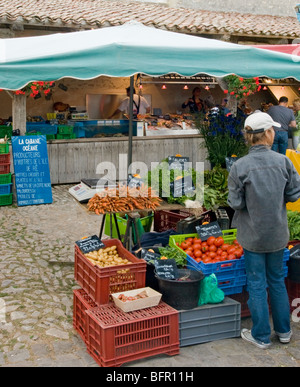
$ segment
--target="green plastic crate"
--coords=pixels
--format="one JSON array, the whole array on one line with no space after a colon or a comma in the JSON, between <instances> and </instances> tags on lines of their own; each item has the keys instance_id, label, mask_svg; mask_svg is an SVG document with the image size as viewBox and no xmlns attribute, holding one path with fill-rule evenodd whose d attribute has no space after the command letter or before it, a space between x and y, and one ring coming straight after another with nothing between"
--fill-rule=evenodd
<instances>
[{"instance_id":1,"label":"green plastic crate","mask_svg":"<svg viewBox=\"0 0 300 387\"><path fill-rule=\"evenodd\" d=\"M10 173L6 174L0 174L0 184L10 184L12 181L12 174Z\"/></svg>"},{"instance_id":2,"label":"green plastic crate","mask_svg":"<svg viewBox=\"0 0 300 387\"><path fill-rule=\"evenodd\" d=\"M0 147L0 154L5 154L9 153L9 144L7 143L2 144L1 142Z\"/></svg>"},{"instance_id":3,"label":"green plastic crate","mask_svg":"<svg viewBox=\"0 0 300 387\"><path fill-rule=\"evenodd\" d=\"M34 131L30 132L26 132L25 135L27 136L42 135L43 135L43 133L38 131Z\"/></svg>"},{"instance_id":4,"label":"green plastic crate","mask_svg":"<svg viewBox=\"0 0 300 387\"><path fill-rule=\"evenodd\" d=\"M71 134L58 134L56 135L56 139L76 139L76 135L73 133Z\"/></svg>"},{"instance_id":5,"label":"green plastic crate","mask_svg":"<svg viewBox=\"0 0 300 387\"><path fill-rule=\"evenodd\" d=\"M12 134L13 131L12 126L0 125L0 138L5 138L6 135L9 140L11 138Z\"/></svg>"},{"instance_id":6,"label":"green plastic crate","mask_svg":"<svg viewBox=\"0 0 300 387\"><path fill-rule=\"evenodd\" d=\"M152 224L154 215L152 214L148 216L143 218L138 218L137 221L137 228L140 234L140 236L145 232L149 232L151 229ZM120 234L122 240L123 240L126 232L127 220L127 218L124 218L118 214L116 214L117 221ZM107 215L105 221L105 226L104 233L109 236L110 236L110 217L111 216ZM118 238L117 230L113 216L112 218L112 238ZM133 242L135 243L137 242L135 232L133 228L133 233L132 238L133 236Z\"/></svg>"},{"instance_id":7,"label":"green plastic crate","mask_svg":"<svg viewBox=\"0 0 300 387\"><path fill-rule=\"evenodd\" d=\"M186 239L190 237L195 238L193 237L198 237L198 234L196 233L192 233L194 234L185 234L175 235L171 235L169 239L169 244L176 247L182 251L176 244L177 241L180 244ZM227 243L232 244L233 242L236 238L237 233L237 229L231 229L229 230L222 230L224 242Z\"/></svg>"},{"instance_id":8,"label":"green plastic crate","mask_svg":"<svg viewBox=\"0 0 300 387\"><path fill-rule=\"evenodd\" d=\"M8 194L0 195L0 206L4 206L11 205L13 200L13 194L11 193L12 194Z\"/></svg>"},{"instance_id":9,"label":"green plastic crate","mask_svg":"<svg viewBox=\"0 0 300 387\"><path fill-rule=\"evenodd\" d=\"M56 137L56 135L54 134L47 134L46 136L46 140L54 140Z\"/></svg>"},{"instance_id":10,"label":"green plastic crate","mask_svg":"<svg viewBox=\"0 0 300 387\"><path fill-rule=\"evenodd\" d=\"M58 125L58 133L59 135L66 134L73 134L74 130L74 127L73 126L65 125Z\"/></svg>"}]
</instances>

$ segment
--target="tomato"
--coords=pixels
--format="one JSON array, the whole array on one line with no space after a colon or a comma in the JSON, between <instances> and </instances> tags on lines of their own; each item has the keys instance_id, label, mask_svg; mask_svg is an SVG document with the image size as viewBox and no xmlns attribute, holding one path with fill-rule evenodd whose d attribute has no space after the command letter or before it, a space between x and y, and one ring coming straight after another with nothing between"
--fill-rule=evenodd
<instances>
[{"instance_id":1,"label":"tomato","mask_svg":"<svg viewBox=\"0 0 300 387\"><path fill-rule=\"evenodd\" d=\"M217 251L217 255L221 255L223 251L221 248L218 248Z\"/></svg>"},{"instance_id":2,"label":"tomato","mask_svg":"<svg viewBox=\"0 0 300 387\"><path fill-rule=\"evenodd\" d=\"M213 260L215 257L216 259L217 254L214 252L210 252L208 253L210 258Z\"/></svg>"},{"instance_id":3,"label":"tomato","mask_svg":"<svg viewBox=\"0 0 300 387\"><path fill-rule=\"evenodd\" d=\"M237 248L235 252L235 254L237 258L241 258L241 257L243 254L243 250L241 248Z\"/></svg>"},{"instance_id":4,"label":"tomato","mask_svg":"<svg viewBox=\"0 0 300 387\"><path fill-rule=\"evenodd\" d=\"M201 244L202 240L199 238L195 237L194 240L194 244L197 243Z\"/></svg>"},{"instance_id":5,"label":"tomato","mask_svg":"<svg viewBox=\"0 0 300 387\"><path fill-rule=\"evenodd\" d=\"M209 251L214 252L216 252L217 251L217 247L214 245L210 245L209 247Z\"/></svg>"},{"instance_id":6,"label":"tomato","mask_svg":"<svg viewBox=\"0 0 300 387\"><path fill-rule=\"evenodd\" d=\"M187 246L186 242L182 242L181 244L181 248L185 250L188 248L188 244Z\"/></svg>"},{"instance_id":7,"label":"tomato","mask_svg":"<svg viewBox=\"0 0 300 387\"><path fill-rule=\"evenodd\" d=\"M193 254L193 251L192 250L188 248L185 252L187 252L185 253L189 255L189 256Z\"/></svg>"},{"instance_id":8,"label":"tomato","mask_svg":"<svg viewBox=\"0 0 300 387\"><path fill-rule=\"evenodd\" d=\"M214 243L215 245L215 246L219 247L223 245L224 244L224 240L223 237L217 237Z\"/></svg>"},{"instance_id":9,"label":"tomato","mask_svg":"<svg viewBox=\"0 0 300 387\"><path fill-rule=\"evenodd\" d=\"M201 258L199 256L197 259L196 257L196 262L199 262L197 263L201 262Z\"/></svg>"},{"instance_id":10,"label":"tomato","mask_svg":"<svg viewBox=\"0 0 300 387\"><path fill-rule=\"evenodd\" d=\"M207 239L207 244L210 245L214 244L214 243L216 239L217 238L212 236Z\"/></svg>"},{"instance_id":11,"label":"tomato","mask_svg":"<svg viewBox=\"0 0 300 387\"><path fill-rule=\"evenodd\" d=\"M185 241L185 242L188 246L192 246L192 241L188 240Z\"/></svg>"},{"instance_id":12,"label":"tomato","mask_svg":"<svg viewBox=\"0 0 300 387\"><path fill-rule=\"evenodd\" d=\"M228 256L227 252L223 251L220 257L225 259L226 261L228 257Z\"/></svg>"},{"instance_id":13,"label":"tomato","mask_svg":"<svg viewBox=\"0 0 300 387\"><path fill-rule=\"evenodd\" d=\"M228 255L233 254L235 254L236 250L236 248L232 246L233 247L229 247L227 251Z\"/></svg>"},{"instance_id":14,"label":"tomato","mask_svg":"<svg viewBox=\"0 0 300 387\"><path fill-rule=\"evenodd\" d=\"M207 252L208 250L208 246L205 245L201 247L202 252Z\"/></svg>"},{"instance_id":15,"label":"tomato","mask_svg":"<svg viewBox=\"0 0 300 387\"><path fill-rule=\"evenodd\" d=\"M231 245L224 243L221 247L221 248L223 251L227 251L228 249Z\"/></svg>"},{"instance_id":16,"label":"tomato","mask_svg":"<svg viewBox=\"0 0 300 387\"><path fill-rule=\"evenodd\" d=\"M194 252L194 256L197 257L195 258L202 257L202 252L199 250L195 250Z\"/></svg>"},{"instance_id":17,"label":"tomato","mask_svg":"<svg viewBox=\"0 0 300 387\"><path fill-rule=\"evenodd\" d=\"M228 254L228 260L232 260L236 259L236 256L233 254Z\"/></svg>"},{"instance_id":18,"label":"tomato","mask_svg":"<svg viewBox=\"0 0 300 387\"><path fill-rule=\"evenodd\" d=\"M196 250L200 250L201 248L201 244L199 243L194 243L193 247L195 251Z\"/></svg>"},{"instance_id":19,"label":"tomato","mask_svg":"<svg viewBox=\"0 0 300 387\"><path fill-rule=\"evenodd\" d=\"M210 258L206 257L203 259L202 258L202 262L208 264L206 263L211 263L210 260Z\"/></svg>"},{"instance_id":20,"label":"tomato","mask_svg":"<svg viewBox=\"0 0 300 387\"><path fill-rule=\"evenodd\" d=\"M180 246L178 242L177 241L176 244L179 248Z\"/></svg>"},{"instance_id":21,"label":"tomato","mask_svg":"<svg viewBox=\"0 0 300 387\"><path fill-rule=\"evenodd\" d=\"M193 243L193 238L191 237L187 238L185 241L186 243L189 242Z\"/></svg>"},{"instance_id":22,"label":"tomato","mask_svg":"<svg viewBox=\"0 0 300 387\"><path fill-rule=\"evenodd\" d=\"M233 242L234 245L239 245L239 243L236 238Z\"/></svg>"}]
</instances>

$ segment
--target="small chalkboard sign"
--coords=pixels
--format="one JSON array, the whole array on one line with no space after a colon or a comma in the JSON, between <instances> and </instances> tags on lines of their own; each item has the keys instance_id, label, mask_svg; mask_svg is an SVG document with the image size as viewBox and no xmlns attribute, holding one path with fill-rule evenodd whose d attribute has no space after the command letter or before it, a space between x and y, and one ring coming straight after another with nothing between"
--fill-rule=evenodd
<instances>
[{"instance_id":1,"label":"small chalkboard sign","mask_svg":"<svg viewBox=\"0 0 300 387\"><path fill-rule=\"evenodd\" d=\"M195 187L192 180L192 176L188 175L174 181L170 183L170 190L173 196L174 197L178 197L187 196L195 191Z\"/></svg>"},{"instance_id":2,"label":"small chalkboard sign","mask_svg":"<svg viewBox=\"0 0 300 387\"><path fill-rule=\"evenodd\" d=\"M132 176L133 175L129 175L128 178L128 187L133 188L137 188L141 187L141 186L143 182L143 180L141 178Z\"/></svg>"},{"instance_id":3,"label":"small chalkboard sign","mask_svg":"<svg viewBox=\"0 0 300 387\"><path fill-rule=\"evenodd\" d=\"M222 236L223 236L223 234L219 224L217 221L215 221L206 225L202 225L198 226L195 227L200 239L203 241L205 241L211 236L217 237Z\"/></svg>"},{"instance_id":4,"label":"small chalkboard sign","mask_svg":"<svg viewBox=\"0 0 300 387\"><path fill-rule=\"evenodd\" d=\"M170 280L174 280L178 278L178 270L175 259L165 259L163 260L158 260L154 261L155 269L157 276L164 279Z\"/></svg>"},{"instance_id":5,"label":"small chalkboard sign","mask_svg":"<svg viewBox=\"0 0 300 387\"><path fill-rule=\"evenodd\" d=\"M239 159L238 157L226 157L225 160L226 164L226 168L229 173L231 168L231 167L233 163Z\"/></svg>"},{"instance_id":6,"label":"small chalkboard sign","mask_svg":"<svg viewBox=\"0 0 300 387\"><path fill-rule=\"evenodd\" d=\"M185 170L189 168L189 165L186 163L189 163L189 157L177 156L168 156L168 159L169 169L178 170Z\"/></svg>"},{"instance_id":7,"label":"small chalkboard sign","mask_svg":"<svg viewBox=\"0 0 300 387\"><path fill-rule=\"evenodd\" d=\"M148 251L150 250L142 249L141 252L141 258L145 260L147 262L154 261L160 258L161 255L154 252Z\"/></svg>"},{"instance_id":8,"label":"small chalkboard sign","mask_svg":"<svg viewBox=\"0 0 300 387\"><path fill-rule=\"evenodd\" d=\"M97 235L92 235L94 236L87 237L75 242L82 252L82 253L86 254L93 251L96 251L106 246L104 244Z\"/></svg>"}]
</instances>

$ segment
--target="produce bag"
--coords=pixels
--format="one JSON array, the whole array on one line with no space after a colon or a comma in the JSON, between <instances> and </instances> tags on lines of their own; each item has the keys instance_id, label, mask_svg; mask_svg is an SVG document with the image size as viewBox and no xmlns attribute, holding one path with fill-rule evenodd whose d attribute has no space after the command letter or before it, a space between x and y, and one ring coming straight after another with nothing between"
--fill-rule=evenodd
<instances>
[{"instance_id":1,"label":"produce bag","mask_svg":"<svg viewBox=\"0 0 300 387\"><path fill-rule=\"evenodd\" d=\"M214 304L219 303L223 301L225 296L224 292L219 288L218 287L218 282L217 278L215 274L210 274L212 275L207 276L201 281L200 286L200 294L198 304L198 306L208 304Z\"/></svg>"}]
</instances>

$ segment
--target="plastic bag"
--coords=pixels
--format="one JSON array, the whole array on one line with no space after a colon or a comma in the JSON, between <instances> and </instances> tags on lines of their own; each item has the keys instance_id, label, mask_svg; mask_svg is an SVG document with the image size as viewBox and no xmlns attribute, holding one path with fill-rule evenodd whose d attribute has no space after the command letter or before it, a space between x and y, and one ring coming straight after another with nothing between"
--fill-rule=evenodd
<instances>
[{"instance_id":1,"label":"plastic bag","mask_svg":"<svg viewBox=\"0 0 300 387\"><path fill-rule=\"evenodd\" d=\"M201 281L200 286L200 294L199 298L198 305L211 304L219 303L223 301L225 297L225 295L223 291L219 288L218 287L218 282L217 278L215 274L210 274L212 275L207 276Z\"/></svg>"}]
</instances>

